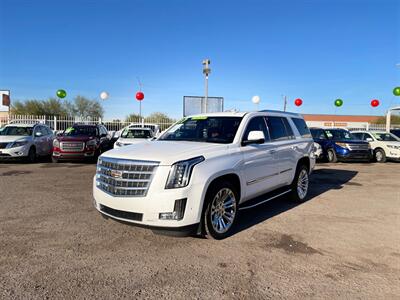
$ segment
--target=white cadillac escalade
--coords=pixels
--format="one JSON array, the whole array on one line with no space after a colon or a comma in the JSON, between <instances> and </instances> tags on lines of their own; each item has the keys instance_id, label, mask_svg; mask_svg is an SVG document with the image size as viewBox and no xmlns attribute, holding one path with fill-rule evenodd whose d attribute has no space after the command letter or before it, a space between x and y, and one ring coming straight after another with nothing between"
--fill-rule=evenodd
<instances>
[{"instance_id":1,"label":"white cadillac escalade","mask_svg":"<svg viewBox=\"0 0 400 300\"><path fill-rule=\"evenodd\" d=\"M295 200L304 201L307 195L309 182L309 175L314 167L313 140L306 124L301 115L276 111L262 111L258 112L223 112L186 117L173 125L154 141L124 147L106 152L99 157L96 174L93 183L94 205L103 216L148 227L157 230L169 230L187 233L192 231L218 239L225 238L231 234L235 223L239 221L238 214L240 210L250 208L280 196L289 195Z\"/></svg>"}]
</instances>

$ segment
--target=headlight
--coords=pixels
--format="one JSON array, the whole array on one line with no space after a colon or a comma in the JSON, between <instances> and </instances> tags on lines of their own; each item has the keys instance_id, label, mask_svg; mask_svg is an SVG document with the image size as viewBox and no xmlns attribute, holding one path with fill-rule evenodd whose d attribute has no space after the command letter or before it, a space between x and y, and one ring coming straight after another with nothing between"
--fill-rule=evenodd
<instances>
[{"instance_id":1,"label":"headlight","mask_svg":"<svg viewBox=\"0 0 400 300\"><path fill-rule=\"evenodd\" d=\"M336 146L337 145L343 148L348 148L348 145L346 143L336 142Z\"/></svg>"},{"instance_id":2,"label":"headlight","mask_svg":"<svg viewBox=\"0 0 400 300\"><path fill-rule=\"evenodd\" d=\"M90 140L85 144L88 146L96 146L96 140L92 139L94 140Z\"/></svg>"},{"instance_id":3,"label":"headlight","mask_svg":"<svg viewBox=\"0 0 400 300\"><path fill-rule=\"evenodd\" d=\"M400 146L394 145L387 145L388 148L395 149L399 150L400 148Z\"/></svg>"},{"instance_id":4,"label":"headlight","mask_svg":"<svg viewBox=\"0 0 400 300\"><path fill-rule=\"evenodd\" d=\"M174 163L171 167L165 188L167 189L180 188L187 186L189 183L192 171L195 165L205 160L204 156L200 156L191 159Z\"/></svg>"},{"instance_id":5,"label":"headlight","mask_svg":"<svg viewBox=\"0 0 400 300\"><path fill-rule=\"evenodd\" d=\"M8 144L8 147L6 148L11 148L20 147L25 145L29 142L27 141L18 141L20 142L15 142Z\"/></svg>"},{"instance_id":6,"label":"headlight","mask_svg":"<svg viewBox=\"0 0 400 300\"><path fill-rule=\"evenodd\" d=\"M59 140L55 139L53 141L53 147L59 148L60 147L60 143Z\"/></svg>"}]
</instances>

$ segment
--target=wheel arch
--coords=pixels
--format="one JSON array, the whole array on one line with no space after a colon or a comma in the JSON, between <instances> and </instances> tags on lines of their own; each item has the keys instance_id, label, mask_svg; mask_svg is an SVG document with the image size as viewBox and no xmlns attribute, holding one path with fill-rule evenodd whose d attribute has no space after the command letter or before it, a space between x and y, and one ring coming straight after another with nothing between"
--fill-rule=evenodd
<instances>
[{"instance_id":1,"label":"wheel arch","mask_svg":"<svg viewBox=\"0 0 400 300\"><path fill-rule=\"evenodd\" d=\"M210 178L206 184L201 198L201 204L200 208L201 212L200 217L200 222L197 230L197 234L203 234L204 232L204 216L205 210L207 203L207 197L211 187L219 182L226 180L227 181L231 182L237 189L238 195L239 197L238 202L240 201L242 194L242 188L241 186L242 182L241 182L239 174L233 171L231 171L226 173L220 174L215 174L215 175L210 177Z\"/></svg>"}]
</instances>

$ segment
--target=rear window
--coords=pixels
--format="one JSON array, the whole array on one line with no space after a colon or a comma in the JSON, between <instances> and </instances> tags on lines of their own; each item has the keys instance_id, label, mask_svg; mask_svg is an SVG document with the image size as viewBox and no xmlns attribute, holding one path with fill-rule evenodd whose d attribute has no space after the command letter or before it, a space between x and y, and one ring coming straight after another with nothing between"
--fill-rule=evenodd
<instances>
[{"instance_id":1,"label":"rear window","mask_svg":"<svg viewBox=\"0 0 400 300\"><path fill-rule=\"evenodd\" d=\"M292 120L299 132L301 136L306 138L310 138L312 137L309 129L306 123L303 119L299 118L292 118Z\"/></svg>"}]
</instances>

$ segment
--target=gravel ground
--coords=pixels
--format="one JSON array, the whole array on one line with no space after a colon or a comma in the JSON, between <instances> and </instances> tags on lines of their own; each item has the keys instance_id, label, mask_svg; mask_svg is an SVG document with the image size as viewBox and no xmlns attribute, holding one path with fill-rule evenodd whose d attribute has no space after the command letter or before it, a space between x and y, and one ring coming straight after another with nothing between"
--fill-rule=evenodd
<instances>
[{"instance_id":1,"label":"gravel ground","mask_svg":"<svg viewBox=\"0 0 400 300\"><path fill-rule=\"evenodd\" d=\"M235 235L222 241L216 241L193 237L181 238L156 235L149 230L103 219L92 206L91 182L96 166L88 164L53 164L44 162L36 164L0 164L0 299L85 298L111 299L118 298L157 298L176 299L189 298L256 299L283 298L400 299L400 164L320 164L313 175L310 200L301 205L295 205L284 198L276 199L254 209L245 211L241 216L241 224Z\"/></svg>"}]
</instances>

